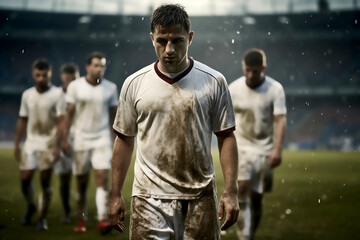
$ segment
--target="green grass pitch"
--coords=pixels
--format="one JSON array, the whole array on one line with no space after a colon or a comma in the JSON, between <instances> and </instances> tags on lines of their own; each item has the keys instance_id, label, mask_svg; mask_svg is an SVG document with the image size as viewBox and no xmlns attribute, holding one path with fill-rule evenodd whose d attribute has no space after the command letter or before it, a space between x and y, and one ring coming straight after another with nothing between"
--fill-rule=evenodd
<instances>
[{"instance_id":1,"label":"green grass pitch","mask_svg":"<svg viewBox=\"0 0 360 240\"><path fill-rule=\"evenodd\" d=\"M360 226L360 153L346 153L327 151L285 151L282 165L275 170L275 175L273 192L264 197L264 215L257 236L257 240L304 240L319 240L358 239L358 230ZM95 239L128 239L128 229L122 234L113 231L109 236L101 236L96 230L95 188L92 174L89 193L88 218L88 232L77 234L73 232L73 225L64 225L60 223L63 212L60 202L58 188L59 184L57 175L53 175L53 197L49 211L48 218L49 230L45 232L38 232L34 226L22 227L20 223L21 217L25 209L25 203L20 191L20 186L18 166L12 155L12 149L0 149L0 240L43 239L49 240L56 239L66 240ZM123 191L123 194L127 205L126 228L128 228L131 187L133 174L131 165ZM224 185L217 152L213 152L216 170L218 193L221 193ZM222 239L235 239L235 228L232 227L222 235ZM72 206L75 211L75 179L72 178ZM34 178L36 197L39 191L39 177L37 173Z\"/></svg>"}]
</instances>

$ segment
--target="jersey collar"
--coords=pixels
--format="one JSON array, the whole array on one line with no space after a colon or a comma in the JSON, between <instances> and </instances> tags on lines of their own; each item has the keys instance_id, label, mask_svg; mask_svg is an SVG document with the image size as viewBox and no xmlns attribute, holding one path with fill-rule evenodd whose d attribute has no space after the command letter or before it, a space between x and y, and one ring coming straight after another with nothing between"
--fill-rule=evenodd
<instances>
[{"instance_id":1,"label":"jersey collar","mask_svg":"<svg viewBox=\"0 0 360 240\"><path fill-rule=\"evenodd\" d=\"M189 58L190 64L186 70L176 77L175 78L171 78L165 75L159 70L158 65L159 60L156 61L154 65L154 67L155 71L160 78L170 84L176 83L176 82L180 80L184 77L192 70L194 63L193 59Z\"/></svg>"}]
</instances>

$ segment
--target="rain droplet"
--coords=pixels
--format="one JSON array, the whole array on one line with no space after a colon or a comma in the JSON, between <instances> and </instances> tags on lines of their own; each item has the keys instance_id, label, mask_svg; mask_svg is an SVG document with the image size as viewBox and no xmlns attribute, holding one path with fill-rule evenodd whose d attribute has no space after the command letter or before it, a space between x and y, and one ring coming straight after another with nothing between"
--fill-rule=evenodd
<instances>
[{"instance_id":1,"label":"rain droplet","mask_svg":"<svg viewBox=\"0 0 360 240\"><path fill-rule=\"evenodd\" d=\"M271 32L268 32L268 36L272 35L271 34Z\"/></svg>"},{"instance_id":2,"label":"rain droplet","mask_svg":"<svg viewBox=\"0 0 360 240\"><path fill-rule=\"evenodd\" d=\"M23 48L21 52L23 55L25 51Z\"/></svg>"},{"instance_id":3,"label":"rain droplet","mask_svg":"<svg viewBox=\"0 0 360 240\"><path fill-rule=\"evenodd\" d=\"M291 214L292 210L291 212L291 209L286 209L285 213L288 215Z\"/></svg>"},{"instance_id":4,"label":"rain droplet","mask_svg":"<svg viewBox=\"0 0 360 240\"><path fill-rule=\"evenodd\" d=\"M234 44L235 40L233 38L232 40L232 44Z\"/></svg>"},{"instance_id":5,"label":"rain droplet","mask_svg":"<svg viewBox=\"0 0 360 240\"><path fill-rule=\"evenodd\" d=\"M240 33L240 31L235 32L239 35Z\"/></svg>"},{"instance_id":6,"label":"rain droplet","mask_svg":"<svg viewBox=\"0 0 360 240\"><path fill-rule=\"evenodd\" d=\"M355 20L355 24L359 23L358 22L356 18Z\"/></svg>"},{"instance_id":7,"label":"rain droplet","mask_svg":"<svg viewBox=\"0 0 360 240\"><path fill-rule=\"evenodd\" d=\"M144 18L144 17L142 17L141 19L143 22Z\"/></svg>"},{"instance_id":8,"label":"rain droplet","mask_svg":"<svg viewBox=\"0 0 360 240\"><path fill-rule=\"evenodd\" d=\"M318 201L319 205L321 201L319 198Z\"/></svg>"},{"instance_id":9,"label":"rain droplet","mask_svg":"<svg viewBox=\"0 0 360 240\"><path fill-rule=\"evenodd\" d=\"M231 54L234 55L234 51L231 51Z\"/></svg>"}]
</instances>

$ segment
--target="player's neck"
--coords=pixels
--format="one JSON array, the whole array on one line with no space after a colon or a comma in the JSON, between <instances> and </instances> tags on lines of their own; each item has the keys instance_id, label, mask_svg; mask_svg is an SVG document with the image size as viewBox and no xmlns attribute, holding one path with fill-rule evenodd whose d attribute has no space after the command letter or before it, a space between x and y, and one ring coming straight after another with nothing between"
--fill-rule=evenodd
<instances>
[{"instance_id":1,"label":"player's neck","mask_svg":"<svg viewBox=\"0 0 360 240\"><path fill-rule=\"evenodd\" d=\"M246 79L246 84L249 88L254 89L260 86L265 81L265 77L263 77L259 80L261 81L255 82L251 82L247 80L249 79Z\"/></svg>"},{"instance_id":2,"label":"player's neck","mask_svg":"<svg viewBox=\"0 0 360 240\"><path fill-rule=\"evenodd\" d=\"M86 75L85 78L86 81L90 84L94 86L95 86L101 83L102 79L98 78L95 78L88 75Z\"/></svg>"},{"instance_id":3,"label":"player's neck","mask_svg":"<svg viewBox=\"0 0 360 240\"><path fill-rule=\"evenodd\" d=\"M46 84L48 85L35 85L35 87L38 93L43 93L47 91L51 86L51 83Z\"/></svg>"}]
</instances>

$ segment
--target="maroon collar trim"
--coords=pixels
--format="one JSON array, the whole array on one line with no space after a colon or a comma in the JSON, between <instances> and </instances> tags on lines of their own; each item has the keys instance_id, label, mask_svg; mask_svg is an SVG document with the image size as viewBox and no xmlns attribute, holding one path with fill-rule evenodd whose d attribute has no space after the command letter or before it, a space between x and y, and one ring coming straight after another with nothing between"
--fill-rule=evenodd
<instances>
[{"instance_id":1,"label":"maroon collar trim","mask_svg":"<svg viewBox=\"0 0 360 240\"><path fill-rule=\"evenodd\" d=\"M158 76L163 80L170 84L173 84L180 80L184 77L190 72L193 67L194 63L193 59L189 58L188 58L190 62L190 66L183 72L179 75L173 79L167 76L162 73L161 72L158 68L158 64L159 60L156 61L154 65L154 68Z\"/></svg>"}]
</instances>

